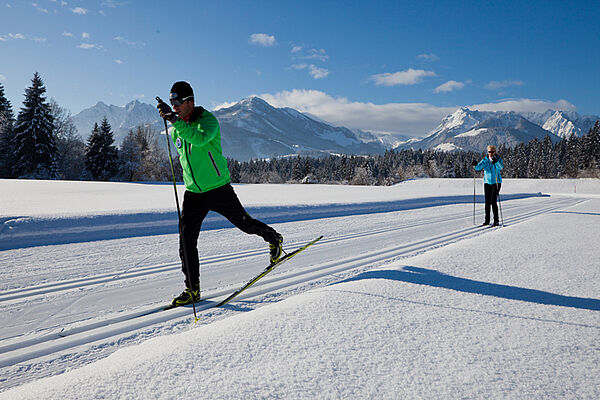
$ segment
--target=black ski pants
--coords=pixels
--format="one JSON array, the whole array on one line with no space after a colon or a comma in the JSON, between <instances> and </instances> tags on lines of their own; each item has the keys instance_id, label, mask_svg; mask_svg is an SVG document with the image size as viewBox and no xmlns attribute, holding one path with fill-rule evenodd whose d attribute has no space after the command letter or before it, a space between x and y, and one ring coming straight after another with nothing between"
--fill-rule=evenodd
<instances>
[{"instance_id":1,"label":"black ski pants","mask_svg":"<svg viewBox=\"0 0 600 400\"><path fill-rule=\"evenodd\" d=\"M214 211L224 216L234 225L246 233L259 235L269 243L276 242L277 232L272 228L262 222L252 218L244 209L231 185L228 184L204 193L197 193L186 191L184 195L182 214L179 223L180 242L179 251L182 262L182 270L186 279L186 287L190 287L195 290L199 287L199 260L197 243L202 223L209 211ZM188 278L185 264L187 260L190 275Z\"/></svg>"},{"instance_id":2,"label":"black ski pants","mask_svg":"<svg viewBox=\"0 0 600 400\"><path fill-rule=\"evenodd\" d=\"M497 200L501 186L501 183L493 184L488 184L484 184L485 204L485 224L489 224L490 220L490 207L493 211L494 217L494 223L499 223Z\"/></svg>"}]
</instances>

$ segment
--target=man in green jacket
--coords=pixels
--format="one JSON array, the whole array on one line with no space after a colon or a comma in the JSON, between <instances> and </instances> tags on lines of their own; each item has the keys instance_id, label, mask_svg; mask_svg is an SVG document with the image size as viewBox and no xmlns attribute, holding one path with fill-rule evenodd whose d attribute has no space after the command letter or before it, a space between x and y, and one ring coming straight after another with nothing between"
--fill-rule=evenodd
<instances>
[{"instance_id":1,"label":"man in green jacket","mask_svg":"<svg viewBox=\"0 0 600 400\"><path fill-rule=\"evenodd\" d=\"M183 177L186 189L184 196L181 218L179 222L180 242L179 251L185 278L186 289L173 300L173 305L178 306L200 301L199 274L199 261L197 243L202 222L209 211L214 211L224 216L233 224L244 232L260 236L269 243L271 263L276 262L282 254L282 236L273 229L262 222L252 218L244 209L233 189L226 159L222 153L220 130L219 123L213 114L201 107L195 107L193 90L189 83L180 81L173 84L169 97L173 110L165 103L159 103L158 107L161 117L173 124L172 139L175 144L183 171Z\"/></svg>"}]
</instances>

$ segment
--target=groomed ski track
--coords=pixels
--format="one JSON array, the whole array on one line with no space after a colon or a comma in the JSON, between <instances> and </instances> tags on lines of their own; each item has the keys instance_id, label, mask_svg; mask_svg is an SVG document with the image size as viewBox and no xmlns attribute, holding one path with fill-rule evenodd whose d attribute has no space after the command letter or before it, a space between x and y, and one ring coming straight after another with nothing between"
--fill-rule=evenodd
<instances>
[{"instance_id":1,"label":"groomed ski track","mask_svg":"<svg viewBox=\"0 0 600 400\"><path fill-rule=\"evenodd\" d=\"M181 274L178 261L151 265L123 266L118 273L107 273L0 292L0 302L7 325L0 328L0 332L14 331L17 323L22 331L16 334L0 336L0 387L4 389L43 377L46 370L54 371L58 368L42 368L45 363L61 363L70 368L80 366L106 356L121 346L140 342L150 337L190 328L194 325L191 306L162 311L162 306L170 300L168 294L181 288ZM292 249L313 236L324 234L324 238L313 247L274 271L229 304L219 309L214 306L265 265L266 247L256 247L257 242L230 253L202 256L202 296L206 300L196 305L201 324L224 318L233 313L247 311L310 289L345 279L365 270L465 239L488 233L498 228L480 227L482 204L478 204L477 225L473 225L472 205L442 205L434 217L410 219L411 210L378 215L337 217L282 224L276 228L286 235L285 248ZM560 196L546 196L502 202L505 230L513 225L530 221L541 215L576 205L586 199ZM368 224L366 230L360 223L361 218L379 218L390 223ZM239 239L242 234L231 229L211 233ZM39 306L66 298L68 302L49 308ZM21 313L29 313L29 318L14 320L10 317ZM114 306L124 299L129 299L126 306ZM321 227L310 231L310 226ZM103 255L100 247L98 258Z\"/></svg>"}]
</instances>

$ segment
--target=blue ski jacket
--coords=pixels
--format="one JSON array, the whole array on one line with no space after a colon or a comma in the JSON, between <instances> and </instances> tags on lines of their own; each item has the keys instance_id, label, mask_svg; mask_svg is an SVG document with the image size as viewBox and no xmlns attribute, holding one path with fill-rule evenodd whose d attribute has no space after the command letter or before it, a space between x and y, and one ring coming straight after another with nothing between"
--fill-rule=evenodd
<instances>
[{"instance_id":1,"label":"blue ski jacket","mask_svg":"<svg viewBox=\"0 0 600 400\"><path fill-rule=\"evenodd\" d=\"M503 160L499 157L497 163L492 163L486 155L475 167L476 171L484 170L484 184L492 184L501 183L502 181L500 170L503 169Z\"/></svg>"}]
</instances>

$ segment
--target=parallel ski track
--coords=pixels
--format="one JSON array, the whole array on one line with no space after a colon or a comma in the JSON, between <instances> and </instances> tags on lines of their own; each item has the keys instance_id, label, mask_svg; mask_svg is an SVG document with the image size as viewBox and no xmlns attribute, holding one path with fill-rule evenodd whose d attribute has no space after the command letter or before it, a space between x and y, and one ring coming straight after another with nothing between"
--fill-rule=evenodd
<instances>
[{"instance_id":1,"label":"parallel ski track","mask_svg":"<svg viewBox=\"0 0 600 400\"><path fill-rule=\"evenodd\" d=\"M20 301L32 297L72 290L79 290L83 288L98 286L108 283L155 275L180 270L180 262L174 262L128 269L124 272L98 275L69 280L47 283L39 285L0 292L0 304L14 300ZM338 236L333 238L325 238L320 243L328 243L396 231L443 222L468 218L473 214L469 212L460 212L441 217L430 218L413 222L401 223L395 226ZM265 248L246 250L240 252L203 257L201 263L203 268L207 268L214 264L230 261L234 261L255 256L265 256ZM506 210L516 212L523 208L527 208L531 206L509 206ZM290 248L294 248L302 243L285 244Z\"/></svg>"},{"instance_id":2,"label":"parallel ski track","mask_svg":"<svg viewBox=\"0 0 600 400\"><path fill-rule=\"evenodd\" d=\"M68 330L43 334L33 338L29 335L19 338L11 338L7 344L0 347L0 368L32 360L83 345L89 346L105 343L107 339L120 337L129 332L173 320L184 318L191 318L191 308L183 307L165 311L160 307L149 307L142 310L124 313L101 321L77 324ZM264 278L258 285L239 296L236 301L257 297L283 290L292 290L294 286L315 282L340 274L410 256L464 239L483 234L491 229L475 226L471 226L410 243L406 243L358 255L310 266L310 267ZM513 225L564 207L570 207L587 200L561 197L547 201L544 205L505 207L505 215L508 210L511 216L505 219L505 225ZM426 222L412 223L398 226L322 239L315 247L331 245L344 241L404 229L410 227L470 217L469 213L458 213L444 218L432 218ZM106 276L46 285L42 287L22 289L32 296L54 291L69 290L74 285L96 285L103 279L113 280L115 276ZM199 314L213 307L232 290L228 289L210 293L208 299L196 305L196 309ZM203 260L203 264L216 262L227 258L233 260L265 253L262 248ZM167 264L158 266L144 267L130 274L134 276L151 273L159 273L178 264ZM3 293L0 302L8 301L18 290L11 293ZM231 305L223 307L225 311Z\"/></svg>"}]
</instances>

